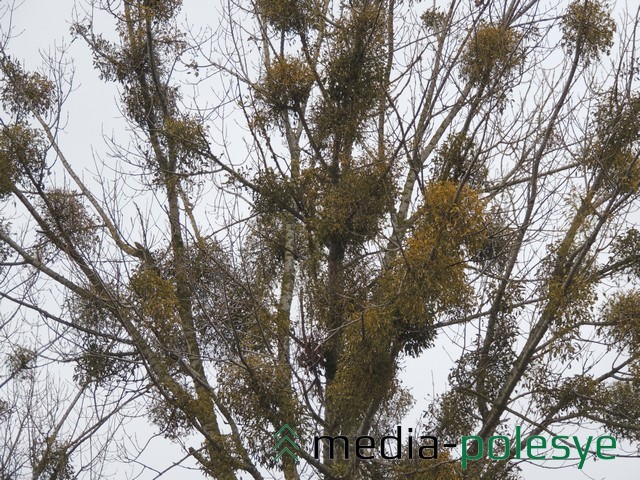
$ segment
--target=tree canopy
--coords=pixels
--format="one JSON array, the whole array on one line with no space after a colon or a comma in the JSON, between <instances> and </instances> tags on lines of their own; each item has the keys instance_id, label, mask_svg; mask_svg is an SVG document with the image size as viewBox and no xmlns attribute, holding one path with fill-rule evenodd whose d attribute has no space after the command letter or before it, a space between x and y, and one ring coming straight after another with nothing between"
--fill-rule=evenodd
<instances>
[{"instance_id":1,"label":"tree canopy","mask_svg":"<svg viewBox=\"0 0 640 480\"><path fill-rule=\"evenodd\" d=\"M0 48L0 336L0 477L44 479L103 478L118 461L136 465L147 440L131 451L131 435L163 435L184 455L175 466L160 460L143 468L170 479L180 465L196 465L206 477L224 480L241 478L404 479L430 480L520 478L517 461L476 460L462 470L459 448L441 452L436 460L331 458L326 445L317 459L309 447L297 450L301 462L273 456L274 433L288 423L307 447L314 436L381 437L400 425L415 401L425 412L417 432L455 443L464 435L513 437L513 424L522 425L523 435L557 434L574 425L587 424L622 441L640 441L640 236L637 213L640 182L640 102L637 52L639 12L617 15L601 0L549 3L536 0L504 0L426 4L391 0L235 0L217 5L219 16L202 19L203 28L189 24L180 0L95 0L77 5L69 36L83 47L107 93L117 91L119 131L84 146L92 161L70 155L66 100L81 93L64 50L45 57L40 69L30 70L12 52L20 27L5 10ZM401 378L406 358L421 359L439 341L451 355L436 368L449 370L449 383L431 400L413 398ZM152 422L151 432L136 427L139 418Z\"/></svg>"}]
</instances>

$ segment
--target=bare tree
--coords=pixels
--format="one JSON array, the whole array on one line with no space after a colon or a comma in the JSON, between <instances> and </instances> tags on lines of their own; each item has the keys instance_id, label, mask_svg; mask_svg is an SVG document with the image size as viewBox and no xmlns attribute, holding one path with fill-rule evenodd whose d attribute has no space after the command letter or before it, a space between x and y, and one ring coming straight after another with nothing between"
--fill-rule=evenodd
<instances>
[{"instance_id":1,"label":"bare tree","mask_svg":"<svg viewBox=\"0 0 640 480\"><path fill-rule=\"evenodd\" d=\"M46 70L30 73L11 53L11 30L0 50L2 121L0 126L2 281L2 349L8 360L0 378L0 413L5 441L0 457L3 478L97 478L115 460L112 447L126 441L125 417L146 417L210 478L253 478L518 478L517 463L480 459L462 467L454 449L431 459L358 459L342 442L296 451L302 462L273 456L273 434L285 424L293 426L308 447L313 437L380 437L400 424L413 400L398 376L405 357L419 358L445 334L451 339L450 387L425 408L423 432L454 442L469 434L485 441L499 433L511 440L514 418L525 436L557 433L570 424L588 422L623 439L637 440L640 426L638 249L640 236L632 221L640 182L640 98L637 91L637 11L616 23L608 7L597 0L576 0L553 7L538 1L451 2L446 8L385 0L326 1L264 0L223 4L210 29L185 28L179 0L102 1L93 3L73 23L72 35L86 44L100 78L118 88L123 135L106 139L99 175L89 181L88 167L65 155L65 100L74 90L64 59L48 60ZM150 465L161 477L171 465ZM95 30L109 18L113 31Z\"/></svg>"}]
</instances>

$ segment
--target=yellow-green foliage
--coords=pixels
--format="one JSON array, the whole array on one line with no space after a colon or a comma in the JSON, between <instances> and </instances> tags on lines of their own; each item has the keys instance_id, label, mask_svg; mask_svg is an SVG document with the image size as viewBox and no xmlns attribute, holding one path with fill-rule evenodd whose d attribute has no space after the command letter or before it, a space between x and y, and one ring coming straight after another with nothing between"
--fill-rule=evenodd
<instances>
[{"instance_id":1,"label":"yellow-green foliage","mask_svg":"<svg viewBox=\"0 0 640 480\"><path fill-rule=\"evenodd\" d=\"M385 24L381 9L383 8L379 2L369 2L360 9L353 9L349 17L344 20L335 33L335 39L334 50L329 52L327 75L329 91L333 98L339 102L359 104L369 104L377 94L376 87L380 87L384 75L383 36Z\"/></svg>"},{"instance_id":2,"label":"yellow-green foliage","mask_svg":"<svg viewBox=\"0 0 640 480\"><path fill-rule=\"evenodd\" d=\"M604 326L603 328L607 333L613 344L619 347L625 348L635 355L640 354L640 290L631 290L629 291L615 295L608 303L603 311L602 318Z\"/></svg>"},{"instance_id":3,"label":"yellow-green foliage","mask_svg":"<svg viewBox=\"0 0 640 480\"><path fill-rule=\"evenodd\" d=\"M300 176L294 180L284 178L269 169L260 173L255 180L260 192L255 195L254 209L259 215L264 226L271 229L274 235L272 241L283 237L280 227L282 207L288 207L295 201L309 217L307 223L317 234L318 241L325 243L337 242L345 247L361 245L379 232L380 224L392 205L395 187L394 179L385 161L370 162L362 159L344 159L342 172L337 180L332 180L326 170L321 168L307 168L302 171ZM278 247L282 255L282 241Z\"/></svg>"},{"instance_id":4,"label":"yellow-green foliage","mask_svg":"<svg viewBox=\"0 0 640 480\"><path fill-rule=\"evenodd\" d=\"M256 87L256 96L261 101L274 113L299 109L307 101L314 81L313 72L303 60L293 57L278 56L268 67L261 81Z\"/></svg>"},{"instance_id":5,"label":"yellow-green foliage","mask_svg":"<svg viewBox=\"0 0 640 480\"><path fill-rule=\"evenodd\" d=\"M21 346L17 346L7 356L4 360L8 370L9 375L19 378L28 378L30 372L35 366L37 356L36 352L28 348Z\"/></svg>"},{"instance_id":6,"label":"yellow-green foliage","mask_svg":"<svg viewBox=\"0 0 640 480\"><path fill-rule=\"evenodd\" d=\"M497 78L507 79L514 75L516 69L524 63L525 57L522 45L522 35L514 29L488 23L484 23L479 25L475 34L469 41L467 48L462 59L462 75L473 84L485 84Z\"/></svg>"},{"instance_id":7,"label":"yellow-green foliage","mask_svg":"<svg viewBox=\"0 0 640 480\"><path fill-rule=\"evenodd\" d=\"M640 399L637 392L640 387L640 381L637 364L632 364L628 371L620 372L617 379L605 382L590 375L576 375L561 382L558 386L548 389L541 389L540 403L544 410L549 410L557 414L558 408L577 419L584 418L589 420L600 419L606 424L609 432L618 438L624 438L637 442L640 437L640 426L638 420L640 416Z\"/></svg>"},{"instance_id":8,"label":"yellow-green foliage","mask_svg":"<svg viewBox=\"0 0 640 480\"><path fill-rule=\"evenodd\" d=\"M346 433L357 427L371 400L371 392L383 392L386 399L394 395L398 387L395 378L397 366L393 349L398 335L393 320L393 312L388 308L372 308L360 314L353 314L342 333L342 349L339 369L334 380L327 389L327 402L340 410L334 413L337 418L341 419L341 427Z\"/></svg>"},{"instance_id":9,"label":"yellow-green foliage","mask_svg":"<svg viewBox=\"0 0 640 480\"><path fill-rule=\"evenodd\" d=\"M554 285L554 289L550 289L550 301L558 301L560 315L558 316L557 321L551 329L558 335L566 335L575 330L578 324L592 320L592 308L597 299L594 282L589 270L577 273L572 279L572 282L568 289L564 289L564 293L561 293L563 289L560 284ZM565 342L558 340L554 346L561 351L566 347L573 348L569 345L565 345ZM570 341L568 337L566 341Z\"/></svg>"},{"instance_id":10,"label":"yellow-green foliage","mask_svg":"<svg viewBox=\"0 0 640 480\"><path fill-rule=\"evenodd\" d=\"M145 104L140 102L139 98L148 95L138 83L131 82L124 87L121 95L122 99L122 105L127 116L137 124L144 127L149 121L149 115L152 110L150 104ZM176 88L167 86L162 93L163 102L169 106L169 109L173 109L176 103L178 96L178 92ZM144 57L136 61L141 62L148 61ZM161 102L157 97L152 100L155 102Z\"/></svg>"},{"instance_id":11,"label":"yellow-green foliage","mask_svg":"<svg viewBox=\"0 0 640 480\"><path fill-rule=\"evenodd\" d=\"M439 33L446 24L447 19L447 15L442 11L434 6L435 7L428 8L420 17L424 24L427 29L435 33Z\"/></svg>"},{"instance_id":12,"label":"yellow-green foliage","mask_svg":"<svg viewBox=\"0 0 640 480\"><path fill-rule=\"evenodd\" d=\"M443 146L438 150L438 154L434 162L436 168L436 172L440 180L450 180L454 182L461 182L463 181L473 188L480 188L486 181L488 170L484 163L480 160L474 140L462 133L457 133L449 136Z\"/></svg>"},{"instance_id":13,"label":"yellow-green foliage","mask_svg":"<svg viewBox=\"0 0 640 480\"><path fill-rule=\"evenodd\" d=\"M515 237L516 231L509 225L500 209L494 209L486 213L486 241L482 247L473 258L474 262L482 263L483 268L499 272L505 264L512 247L512 243ZM511 290L513 302L510 301L503 302L505 310L509 310L512 303L515 302L515 297L519 296L519 290L516 288Z\"/></svg>"},{"instance_id":14,"label":"yellow-green foliage","mask_svg":"<svg viewBox=\"0 0 640 480\"><path fill-rule=\"evenodd\" d=\"M173 440L178 440L187 436L193 430L193 425L188 416L180 406L167 401L159 392L154 392L155 394L151 399L148 408L150 419L160 430L164 437Z\"/></svg>"},{"instance_id":15,"label":"yellow-green foliage","mask_svg":"<svg viewBox=\"0 0 640 480\"><path fill-rule=\"evenodd\" d=\"M284 33L302 33L309 27L313 20L312 8L313 8L311 1L307 0L257 0L257 9L267 23L276 29Z\"/></svg>"},{"instance_id":16,"label":"yellow-green foliage","mask_svg":"<svg viewBox=\"0 0 640 480\"><path fill-rule=\"evenodd\" d=\"M457 389L452 389L439 397L434 415L440 428L438 435L445 441L456 440L462 435L467 435L474 430L477 425L477 419L474 415L474 410L469 406L476 402L475 396L467 394Z\"/></svg>"},{"instance_id":17,"label":"yellow-green foliage","mask_svg":"<svg viewBox=\"0 0 640 480\"><path fill-rule=\"evenodd\" d=\"M618 234L613 241L611 248L612 254L609 262L616 262L621 260L625 260L630 263L622 270L629 273L636 277L640 277L640 231L634 227L629 229L623 234Z\"/></svg>"},{"instance_id":18,"label":"yellow-green foliage","mask_svg":"<svg viewBox=\"0 0 640 480\"><path fill-rule=\"evenodd\" d=\"M584 154L584 163L590 168L603 170L606 175L606 183L612 188L616 188L622 191L636 191L640 185L640 165L638 159L640 151L640 104L640 96L636 94L630 97L611 94L607 94L601 102L596 113L592 133L593 140Z\"/></svg>"},{"instance_id":19,"label":"yellow-green foliage","mask_svg":"<svg viewBox=\"0 0 640 480\"><path fill-rule=\"evenodd\" d=\"M167 142L171 147L170 151L176 158L179 163L179 169L189 172L200 166L198 163L201 158L201 154L208 149L205 129L199 121L193 118L185 116L181 118L166 117L164 121L164 134Z\"/></svg>"},{"instance_id":20,"label":"yellow-green foliage","mask_svg":"<svg viewBox=\"0 0 640 480\"><path fill-rule=\"evenodd\" d=\"M640 441L640 400L638 393L640 389L640 379L636 365L636 368L630 368L631 377L630 381L619 381L609 384L605 390L597 393L600 394L595 398L594 403L600 407L598 412L606 423L611 434L619 438L624 438L636 442Z\"/></svg>"},{"instance_id":21,"label":"yellow-green foliage","mask_svg":"<svg viewBox=\"0 0 640 480\"><path fill-rule=\"evenodd\" d=\"M586 63L598 59L601 53L608 53L613 43L613 35L616 29L616 25L607 8L603 3L597 0L574 0L569 6L563 18L562 26L563 36L563 43L571 53L577 49Z\"/></svg>"},{"instance_id":22,"label":"yellow-green foliage","mask_svg":"<svg viewBox=\"0 0 640 480\"><path fill-rule=\"evenodd\" d=\"M462 478L462 471L459 462L454 461L449 452L443 450L439 444L438 458L429 460L419 458L415 451L412 459L408 459L408 452L403 453L403 459L394 464L394 466L387 478L398 480L404 479L419 480L457 480ZM422 445L418 440L414 440L414 449L416 445Z\"/></svg>"},{"instance_id":23,"label":"yellow-green foliage","mask_svg":"<svg viewBox=\"0 0 640 480\"><path fill-rule=\"evenodd\" d=\"M573 346L571 342L571 334L580 323L591 320L592 308L597 299L593 271L591 267L594 262L593 257L586 257L581 268L571 274L571 281L567 284L567 259L572 257L575 253L575 247L568 245L564 242L549 246L550 254L543 262L538 274L542 278L547 278L542 288L549 310L555 319L551 329L558 339L549 349L552 356L565 356L571 353Z\"/></svg>"},{"instance_id":24,"label":"yellow-green foliage","mask_svg":"<svg viewBox=\"0 0 640 480\"><path fill-rule=\"evenodd\" d=\"M158 271L152 268L139 268L132 276L130 280L130 288L134 295L134 299L140 307L139 312L142 316L145 323L153 329L160 332L164 335L170 336L180 324L178 305L178 300L176 295L175 286L170 280L163 278Z\"/></svg>"},{"instance_id":25,"label":"yellow-green foliage","mask_svg":"<svg viewBox=\"0 0 640 480\"><path fill-rule=\"evenodd\" d=\"M261 215L276 215L292 203L292 199L296 192L295 185L292 184L291 180L275 172L270 168L258 173L254 180L258 191L254 193L254 203L253 207L255 212Z\"/></svg>"},{"instance_id":26,"label":"yellow-green foliage","mask_svg":"<svg viewBox=\"0 0 640 480\"><path fill-rule=\"evenodd\" d=\"M118 376L125 377L130 371L130 366L125 362L119 361L115 359L113 354L110 350L110 345L102 339L93 337L95 338L85 338L83 345L83 353L76 360L73 378L78 384L83 386L88 384L99 385L104 385L110 381L117 381Z\"/></svg>"},{"instance_id":27,"label":"yellow-green foliage","mask_svg":"<svg viewBox=\"0 0 640 480\"><path fill-rule=\"evenodd\" d=\"M603 400L604 386L590 375L577 375L563 380L559 387L551 392L547 399L547 403L550 408L561 406L562 411L572 411L584 414L592 412L596 403L594 399L599 397Z\"/></svg>"},{"instance_id":28,"label":"yellow-green foliage","mask_svg":"<svg viewBox=\"0 0 640 480\"><path fill-rule=\"evenodd\" d=\"M436 314L459 312L469 306L473 289L467 282L465 271L468 257L473 256L482 247L486 240L485 215L485 202L480 199L478 192L467 186L461 187L453 181L433 182L424 191L424 203L417 213L418 218L413 232L407 240L403 253L396 258L395 264L381 280L381 287L395 307L399 326L404 333L402 338L408 351L414 353L428 345L433 337L429 328Z\"/></svg>"},{"instance_id":29,"label":"yellow-green foliage","mask_svg":"<svg viewBox=\"0 0 640 480\"><path fill-rule=\"evenodd\" d=\"M239 361L224 366L222 374L219 379L222 394L232 410L242 419L242 423L253 431L267 434L269 421L274 425L287 423L296 424L298 410L297 401L291 394L288 375L288 366L281 363L281 358L272 353L278 349L279 336L288 322L284 316L273 313L263 308L257 308L242 326L241 336L234 339L235 343L231 348L237 352ZM261 439L255 438L256 445L260 444Z\"/></svg>"},{"instance_id":30,"label":"yellow-green foliage","mask_svg":"<svg viewBox=\"0 0 640 480\"><path fill-rule=\"evenodd\" d=\"M277 419L292 422L296 419L280 418L295 413L295 400L290 395L286 366L279 366L274 360L270 361L258 353L245 352L242 365L229 365L225 370L224 391L233 409L245 419L261 423L265 420Z\"/></svg>"},{"instance_id":31,"label":"yellow-green foliage","mask_svg":"<svg viewBox=\"0 0 640 480\"><path fill-rule=\"evenodd\" d=\"M0 65L4 78L4 83L0 88L0 99L4 107L8 110L20 116L33 112L41 115L51 108L54 103L54 86L53 82L37 72L31 73L25 72L19 64L9 58L4 58L0 60Z\"/></svg>"},{"instance_id":32,"label":"yellow-green foliage","mask_svg":"<svg viewBox=\"0 0 640 480\"><path fill-rule=\"evenodd\" d=\"M384 215L390 209L393 196L393 181L385 163L381 162L374 164L364 164L345 168L338 182L334 183L320 174L316 176L315 198L310 197L315 204L318 214L312 223L318 234L319 239L324 242L330 240L337 241L344 245L359 245L370 239L378 233L380 223Z\"/></svg>"},{"instance_id":33,"label":"yellow-green foliage","mask_svg":"<svg viewBox=\"0 0 640 480\"><path fill-rule=\"evenodd\" d=\"M96 233L96 220L89 215L84 206L81 200L81 196L76 192L60 189L52 189L46 193L46 196L40 202L43 213L42 215L48 226L52 235L59 237L65 237L80 251L85 251L93 245L97 240Z\"/></svg>"},{"instance_id":34,"label":"yellow-green foliage","mask_svg":"<svg viewBox=\"0 0 640 480\"><path fill-rule=\"evenodd\" d=\"M384 34L386 28L384 6L380 1L366 2L353 1L349 14L338 23L332 35L331 46L326 53L324 61L326 68L323 74L327 96L315 106L314 121L318 137L322 139L333 137L347 145L359 139L363 122L376 113L380 100L383 99L386 86L385 75L385 61Z\"/></svg>"},{"instance_id":35,"label":"yellow-green foliage","mask_svg":"<svg viewBox=\"0 0 640 480\"><path fill-rule=\"evenodd\" d=\"M153 19L157 20L168 21L176 15L182 6L182 0L146 0L138 3L142 12L147 12Z\"/></svg>"},{"instance_id":36,"label":"yellow-green foliage","mask_svg":"<svg viewBox=\"0 0 640 480\"><path fill-rule=\"evenodd\" d=\"M271 451L273 428L278 428L286 423L296 426L300 435L304 426L299 416L300 407L291 393L288 375L288 365L278 364L276 360L267 354L246 350L241 356L242 362L228 364L222 369L219 379L220 397L235 415L243 429L252 433L246 437L248 449L264 463L270 463L273 455Z\"/></svg>"},{"instance_id":37,"label":"yellow-green foliage","mask_svg":"<svg viewBox=\"0 0 640 480\"><path fill-rule=\"evenodd\" d=\"M71 480L78 477L71 463L70 454L73 448L60 442L56 441L54 435L47 438L46 443L41 445L35 446L34 451L35 454L33 466L33 478L45 478L53 480Z\"/></svg>"},{"instance_id":38,"label":"yellow-green foliage","mask_svg":"<svg viewBox=\"0 0 640 480\"><path fill-rule=\"evenodd\" d=\"M44 142L40 133L21 123L17 123L0 127L0 199L11 193L14 185L29 172L37 175L44 162L45 150Z\"/></svg>"},{"instance_id":39,"label":"yellow-green foliage","mask_svg":"<svg viewBox=\"0 0 640 480\"><path fill-rule=\"evenodd\" d=\"M91 383L95 385L103 385L111 381L127 378L135 367L128 358L117 355L121 350L106 337L102 337L88 332L100 332L108 336L116 336L120 334L121 327L110 311L95 297L72 296L67 303L67 308L72 314L71 320L77 325L88 330L83 332L78 331L78 338L76 342L82 346L82 354L75 359L75 363L73 379L80 385L86 385ZM95 291L88 287L84 287L91 291Z\"/></svg>"}]
</instances>

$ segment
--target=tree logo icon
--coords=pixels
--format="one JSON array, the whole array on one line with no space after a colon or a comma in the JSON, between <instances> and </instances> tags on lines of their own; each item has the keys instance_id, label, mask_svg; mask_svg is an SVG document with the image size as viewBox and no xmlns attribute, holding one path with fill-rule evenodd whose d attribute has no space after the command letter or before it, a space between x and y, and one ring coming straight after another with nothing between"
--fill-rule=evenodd
<instances>
[{"instance_id":1,"label":"tree logo icon","mask_svg":"<svg viewBox=\"0 0 640 480\"><path fill-rule=\"evenodd\" d=\"M282 457L285 454L289 455L295 462L298 462L298 456L293 452L300 449L300 447L296 441L299 437L297 433L287 424L284 424L273 436L276 443L272 449L276 452L273 458L276 461Z\"/></svg>"}]
</instances>

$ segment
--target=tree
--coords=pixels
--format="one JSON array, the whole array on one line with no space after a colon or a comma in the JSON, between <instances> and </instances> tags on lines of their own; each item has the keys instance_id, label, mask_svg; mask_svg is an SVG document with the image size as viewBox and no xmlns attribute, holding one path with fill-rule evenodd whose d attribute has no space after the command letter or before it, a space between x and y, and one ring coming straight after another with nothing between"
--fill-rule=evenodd
<instances>
[{"instance_id":1,"label":"tree","mask_svg":"<svg viewBox=\"0 0 640 480\"><path fill-rule=\"evenodd\" d=\"M301 448L299 466L290 458L273 459L273 433L287 423L302 437L384 435L401 422L413 400L398 377L403 358L420 357L446 334L455 339L449 387L426 408L424 431L454 442L464 435L511 435L513 418L526 435L557 432L576 422L589 422L622 439L637 440L640 431L638 286L640 234L632 222L640 185L636 39L639 15L615 22L608 6L597 0L578 0L555 7L535 1L452 2L447 8L387 0L320 2L309 0L261 0L224 4L219 29L183 31L179 0L98 1L73 23L72 34L87 45L100 79L117 87L127 138L107 138L102 170L92 182L85 167L65 154L65 99L74 92L64 58L49 59L46 70L31 73L10 52L12 32L7 33L1 52L0 194L3 202L2 249L3 352L8 358L1 377L0 417L6 425L0 463L3 478L62 479L98 475L113 461L113 446L127 440L124 418L146 416L211 478L420 478L517 478L517 463L478 460L463 471L454 450L428 462L404 459L344 460L344 445L337 441L332 459L327 443L318 458ZM53 388L64 375L73 377L73 386ZM95 30L109 16L114 32Z\"/></svg>"}]
</instances>

